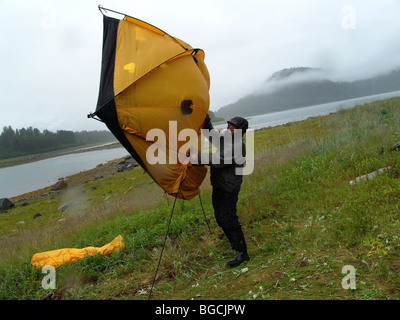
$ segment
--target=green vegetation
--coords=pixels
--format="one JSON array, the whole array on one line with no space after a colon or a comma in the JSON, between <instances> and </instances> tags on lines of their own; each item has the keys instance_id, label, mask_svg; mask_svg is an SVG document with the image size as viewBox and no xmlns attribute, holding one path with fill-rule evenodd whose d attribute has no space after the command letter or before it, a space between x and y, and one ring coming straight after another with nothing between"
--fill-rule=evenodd
<instances>
[{"instance_id":1,"label":"green vegetation","mask_svg":"<svg viewBox=\"0 0 400 320\"><path fill-rule=\"evenodd\" d=\"M400 140L400 99L393 99L360 106L333 114L255 132L255 171L245 178L239 198L238 211L247 240L251 260L234 269L225 268L228 257L221 256L228 246L213 218L208 177L203 184L201 199L211 227L211 234L207 227L198 197L189 201L177 200L169 235L151 299L263 299L267 300L280 299L400 299L400 293L400 204L400 152L388 152L389 147ZM126 249L114 255L89 257L76 263L57 267L55 299L147 299L157 265L174 199L167 195L137 166L134 170L113 175L68 188L61 194L28 201L28 206L19 205L0 215L0 299L38 299L47 292L40 285L45 274L31 268L30 259L35 252L71 247L101 246L111 241L119 234L123 236ZM342 289L342 267L350 265L356 269L356 289ZM392 168L389 172L378 175L372 180L349 184L354 178L388 166ZM56 209L65 202L75 203L63 213ZM31 218L38 212L43 215L35 219Z\"/></svg>"},{"instance_id":2,"label":"green vegetation","mask_svg":"<svg viewBox=\"0 0 400 320\"><path fill-rule=\"evenodd\" d=\"M109 131L84 131L76 132L65 130L59 130L55 133L48 130L40 131L39 129L31 127L18 129L14 130L11 126L5 127L0 135L0 159L7 159L36 154L68 148L104 142L115 141L115 139Z\"/></svg>"},{"instance_id":3,"label":"green vegetation","mask_svg":"<svg viewBox=\"0 0 400 320\"><path fill-rule=\"evenodd\" d=\"M211 121L214 122L225 121L224 118L215 116L215 113L210 110L209 109L209 113Z\"/></svg>"}]
</instances>

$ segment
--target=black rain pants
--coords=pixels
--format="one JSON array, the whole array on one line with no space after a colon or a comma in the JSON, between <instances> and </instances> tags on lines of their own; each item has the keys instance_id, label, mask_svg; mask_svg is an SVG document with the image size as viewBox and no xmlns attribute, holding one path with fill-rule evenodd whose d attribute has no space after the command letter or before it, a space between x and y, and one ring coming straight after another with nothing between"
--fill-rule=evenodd
<instances>
[{"instance_id":1,"label":"black rain pants","mask_svg":"<svg viewBox=\"0 0 400 320\"><path fill-rule=\"evenodd\" d=\"M212 197L212 203L217 224L224 230L232 231L242 227L241 226L237 214L236 206L238 199L238 192L227 192L221 189L217 188L213 188Z\"/></svg>"}]
</instances>

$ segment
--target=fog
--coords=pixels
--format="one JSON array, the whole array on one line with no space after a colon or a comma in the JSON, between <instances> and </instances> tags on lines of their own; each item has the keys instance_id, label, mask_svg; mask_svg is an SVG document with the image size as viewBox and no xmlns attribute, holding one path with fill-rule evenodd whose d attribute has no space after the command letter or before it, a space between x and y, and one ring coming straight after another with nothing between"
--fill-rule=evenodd
<instances>
[{"instance_id":1,"label":"fog","mask_svg":"<svg viewBox=\"0 0 400 320\"><path fill-rule=\"evenodd\" d=\"M285 68L300 67L320 68L326 77L335 81L352 81L366 78L389 71L400 66L398 34L400 30L400 2L395 0L375 1L371 0L329 1L303 0L299 1L277 0L263 1L259 0L241 1L234 0L174 1L149 0L139 1L102 1L102 6L125 13L150 23L196 47L203 49L206 55L206 62L211 76L210 109L215 111L260 88L273 73ZM102 40L102 17L97 7L99 3L92 0L63 2L55 1L1 0L0 5L0 38L3 46L0 52L2 72L0 76L0 127L11 125L15 128L31 126L41 129L58 130L99 130L106 129L104 124L85 117L95 110L99 86Z\"/></svg>"}]
</instances>

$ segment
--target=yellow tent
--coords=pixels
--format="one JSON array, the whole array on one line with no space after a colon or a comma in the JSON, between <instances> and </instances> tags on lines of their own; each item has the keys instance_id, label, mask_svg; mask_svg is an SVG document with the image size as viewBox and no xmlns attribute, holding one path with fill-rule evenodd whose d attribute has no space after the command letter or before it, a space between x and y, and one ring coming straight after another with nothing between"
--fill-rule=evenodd
<instances>
[{"instance_id":1,"label":"yellow tent","mask_svg":"<svg viewBox=\"0 0 400 320\"><path fill-rule=\"evenodd\" d=\"M91 116L100 118L121 143L155 181L168 193L182 199L190 199L199 194L199 188L207 172L207 168L180 162L178 152L191 138L178 142L175 135L186 129L192 129L197 135L197 151L201 142L201 129L209 108L209 96L210 80L208 71L204 61L204 52L200 49L194 49L186 43L147 23L125 15L121 21L104 15L103 53L99 95L96 110ZM148 148L156 143L164 148L158 148L158 152L165 150L166 163L149 163L147 156ZM165 139L149 139L148 132L153 129L160 129L165 135ZM171 123L176 131L170 133Z\"/></svg>"}]
</instances>

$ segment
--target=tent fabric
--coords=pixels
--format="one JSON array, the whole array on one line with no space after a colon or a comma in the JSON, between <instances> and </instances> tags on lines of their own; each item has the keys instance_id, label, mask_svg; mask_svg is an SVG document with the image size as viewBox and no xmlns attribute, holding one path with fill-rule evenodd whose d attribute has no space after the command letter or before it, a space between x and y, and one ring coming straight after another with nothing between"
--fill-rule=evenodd
<instances>
[{"instance_id":1,"label":"tent fabric","mask_svg":"<svg viewBox=\"0 0 400 320\"><path fill-rule=\"evenodd\" d=\"M179 150L188 140L170 143L170 122L175 122L178 133L185 129L193 129L197 134L197 143L194 147L199 149L201 145L201 129L209 108L210 77L204 61L204 50L194 49L186 43L143 21L127 16L120 20L104 16L102 68L101 72L99 96L95 114L102 120L121 143L143 168L167 193L183 199L190 199L199 194L201 184L207 172L207 168L179 162ZM146 152L155 141L146 141L147 133L153 129L161 129L165 134L165 149L168 155L166 163L149 164L146 158Z\"/></svg>"},{"instance_id":2,"label":"tent fabric","mask_svg":"<svg viewBox=\"0 0 400 320\"><path fill-rule=\"evenodd\" d=\"M76 261L96 254L107 255L112 254L119 250L123 250L125 247L122 236L118 235L114 240L107 244L101 247L93 247L93 246L80 249L76 248L68 248L60 249L39 253L34 254L31 259L31 263L33 267L42 267L48 265L52 266L56 268L62 265L67 263L71 263Z\"/></svg>"}]
</instances>

